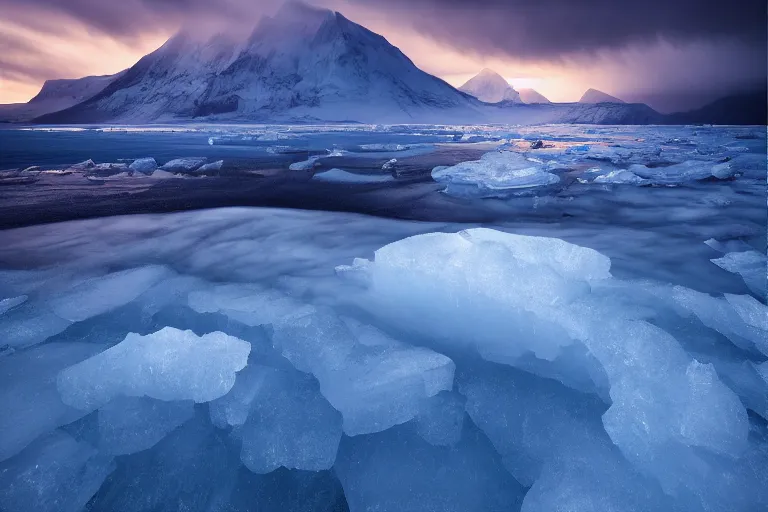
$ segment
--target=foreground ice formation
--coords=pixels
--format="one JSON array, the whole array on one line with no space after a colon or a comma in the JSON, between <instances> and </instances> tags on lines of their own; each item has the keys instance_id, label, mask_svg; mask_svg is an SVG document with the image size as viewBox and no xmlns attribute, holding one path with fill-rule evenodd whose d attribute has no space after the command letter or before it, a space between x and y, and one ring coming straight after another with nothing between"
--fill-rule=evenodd
<instances>
[{"instance_id":1,"label":"foreground ice formation","mask_svg":"<svg viewBox=\"0 0 768 512\"><path fill-rule=\"evenodd\" d=\"M510 471L523 485L532 485L555 460L576 456L576 450L591 446L592 457L618 446L623 456L615 462L621 467L603 476L608 482L638 473L649 479L644 492L659 496L655 486L691 507L705 506L729 492L724 484L691 475L685 467L697 466L712 476L725 467L744 472L739 487L744 492L767 475L762 470L746 469L741 462L750 450L748 416L738 396L721 381L712 363L701 363L687 353L675 338L647 320L655 316L642 311L654 302L641 299L635 306L619 306L640 291L610 276L610 261L596 252L554 239L518 236L485 229L471 229L458 234L433 234L416 236L378 249L374 261L356 264L370 279L367 306L403 328L434 340L446 350L476 350L483 358L561 381L565 385L611 399L606 407L596 404L580 426L570 425L550 440L538 434L529 440L509 432L506 413L490 411L511 397L510 392L490 391L477 410L474 387L459 390L469 398L468 413L504 456ZM511 405L511 410L535 409L542 402L525 392L526 405ZM661 287L653 290L665 300L674 300L672 289ZM559 420L541 418L530 422L551 427ZM756 323L746 311L736 323ZM768 314L766 306L748 298L761 313ZM618 506L619 489L626 484L618 483L613 506Z\"/></svg>"},{"instance_id":2,"label":"foreground ice formation","mask_svg":"<svg viewBox=\"0 0 768 512\"><path fill-rule=\"evenodd\" d=\"M712 226L683 219L645 230L606 223L513 224L467 230L465 224L412 222L330 212L232 208L164 215L113 217L0 232L0 259L12 268L0 270L0 445L0 509L6 512L187 510L191 512L307 511L604 511L754 512L768 501L768 309L756 278L764 261L748 228L749 210L736 210L743 224L722 221L730 210L705 206L716 213ZM615 192L689 198L684 187L586 186L606 197ZM40 268L16 270L39 260Z\"/></svg>"},{"instance_id":3,"label":"foreground ice formation","mask_svg":"<svg viewBox=\"0 0 768 512\"><path fill-rule=\"evenodd\" d=\"M100 454L95 448L82 441L77 441L69 434L56 430L38 440L20 455L10 460L0 464L0 509L11 511L34 510L44 512L80 512L96 492L114 467L111 457Z\"/></svg>"},{"instance_id":4,"label":"foreground ice formation","mask_svg":"<svg viewBox=\"0 0 768 512\"><path fill-rule=\"evenodd\" d=\"M451 167L438 167L432 170L432 178L436 181L447 185L445 193L459 197L502 197L523 190L552 185L558 183L560 179L557 175L547 172L540 162L530 160L521 154L505 151L485 153L479 161L463 162Z\"/></svg>"}]
</instances>

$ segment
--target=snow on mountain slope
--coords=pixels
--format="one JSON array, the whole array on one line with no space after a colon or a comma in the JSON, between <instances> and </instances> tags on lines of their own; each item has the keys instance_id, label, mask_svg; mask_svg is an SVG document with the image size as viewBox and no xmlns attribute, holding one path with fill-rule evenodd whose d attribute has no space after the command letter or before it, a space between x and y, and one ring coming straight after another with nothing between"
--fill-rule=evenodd
<instances>
[{"instance_id":1,"label":"snow on mountain slope","mask_svg":"<svg viewBox=\"0 0 768 512\"><path fill-rule=\"evenodd\" d=\"M151 122L203 118L207 120L284 121L442 122L460 116L470 122L482 120L481 104L443 81L420 70L401 52L382 37L334 12L292 2L284 5L275 17L262 19L248 40L237 41L221 34L201 43L193 34L183 32L175 36L159 49L143 58L120 78L90 100L57 114L42 117L39 122Z\"/></svg>"},{"instance_id":2,"label":"snow on mountain slope","mask_svg":"<svg viewBox=\"0 0 768 512\"><path fill-rule=\"evenodd\" d=\"M579 101L579 103L586 104L611 103L617 103L621 104L626 103L620 99L598 90L590 88L584 94Z\"/></svg>"},{"instance_id":3,"label":"snow on mountain slope","mask_svg":"<svg viewBox=\"0 0 768 512\"><path fill-rule=\"evenodd\" d=\"M662 123L665 117L644 103L631 103L600 102L595 104L560 104L562 111L557 114L558 123L585 124L624 125L633 125L656 124Z\"/></svg>"},{"instance_id":4,"label":"snow on mountain slope","mask_svg":"<svg viewBox=\"0 0 768 512\"><path fill-rule=\"evenodd\" d=\"M520 102L520 95L504 78L492 70L486 68L459 88L459 90L471 95L484 102L489 103L498 103L503 101L510 102Z\"/></svg>"},{"instance_id":5,"label":"snow on mountain slope","mask_svg":"<svg viewBox=\"0 0 768 512\"><path fill-rule=\"evenodd\" d=\"M523 103L530 104L546 104L551 103L549 99L535 90L528 88L522 88L518 90L520 98Z\"/></svg>"},{"instance_id":6,"label":"snow on mountain slope","mask_svg":"<svg viewBox=\"0 0 768 512\"><path fill-rule=\"evenodd\" d=\"M120 76L122 72L113 75L89 76L77 79L66 79L46 80L39 93L27 103L0 105L0 120L4 121L23 122L45 114L59 111L70 107L91 98L100 92L113 81Z\"/></svg>"}]
</instances>

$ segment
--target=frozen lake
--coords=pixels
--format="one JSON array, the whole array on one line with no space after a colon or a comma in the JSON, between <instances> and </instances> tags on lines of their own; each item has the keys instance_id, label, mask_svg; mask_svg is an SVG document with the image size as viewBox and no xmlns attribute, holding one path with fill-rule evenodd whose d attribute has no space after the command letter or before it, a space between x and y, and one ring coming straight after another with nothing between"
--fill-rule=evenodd
<instances>
[{"instance_id":1,"label":"frozen lake","mask_svg":"<svg viewBox=\"0 0 768 512\"><path fill-rule=\"evenodd\" d=\"M692 510L755 511L768 502L768 312L766 304L766 127L408 126L236 126L0 129L0 356L0 510L7 511L293 510L410 511Z\"/></svg>"}]
</instances>

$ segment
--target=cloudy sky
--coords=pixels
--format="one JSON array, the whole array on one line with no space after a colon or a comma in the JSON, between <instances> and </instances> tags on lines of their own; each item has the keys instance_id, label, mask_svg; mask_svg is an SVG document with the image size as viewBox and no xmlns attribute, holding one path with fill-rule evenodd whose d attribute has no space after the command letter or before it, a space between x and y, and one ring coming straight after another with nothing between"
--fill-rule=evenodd
<instances>
[{"instance_id":1,"label":"cloudy sky","mask_svg":"<svg viewBox=\"0 0 768 512\"><path fill-rule=\"evenodd\" d=\"M724 95L766 85L766 0L626 0L332 0L311 0L313 4L329 7L381 34L407 54L421 68L459 86L485 66L496 70L517 87L533 87L554 101L575 101L591 86L630 101L643 101L665 112L695 107ZM217 23L236 31L253 24L261 15L273 12L280 0L0 0L0 103L23 102L35 95L45 79L114 73L129 66L154 49L184 24Z\"/></svg>"}]
</instances>

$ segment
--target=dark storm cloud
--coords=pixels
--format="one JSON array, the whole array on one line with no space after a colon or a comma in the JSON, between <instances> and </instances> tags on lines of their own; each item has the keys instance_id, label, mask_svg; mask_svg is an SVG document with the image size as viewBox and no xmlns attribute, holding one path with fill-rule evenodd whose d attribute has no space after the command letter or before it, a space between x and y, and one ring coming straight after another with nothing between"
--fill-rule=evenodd
<instances>
[{"instance_id":1,"label":"dark storm cloud","mask_svg":"<svg viewBox=\"0 0 768 512\"><path fill-rule=\"evenodd\" d=\"M32 28L48 25L53 21L66 28L66 20L74 20L90 30L101 32L119 39L132 39L146 33L175 26L186 21L212 18L238 20L248 13L258 11L258 4L267 2L240 0L72 0L0 0L0 10L7 19Z\"/></svg>"},{"instance_id":2,"label":"dark storm cloud","mask_svg":"<svg viewBox=\"0 0 768 512\"><path fill-rule=\"evenodd\" d=\"M568 55L588 53L662 38L676 42L720 39L733 39L747 42L756 50L764 49L766 40L766 0L626 0L346 0L353 4L368 6L397 17L402 23L409 24L442 41L479 52L508 54L518 58L553 59Z\"/></svg>"}]
</instances>

